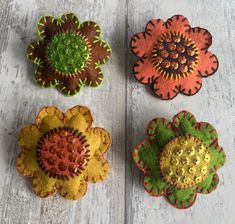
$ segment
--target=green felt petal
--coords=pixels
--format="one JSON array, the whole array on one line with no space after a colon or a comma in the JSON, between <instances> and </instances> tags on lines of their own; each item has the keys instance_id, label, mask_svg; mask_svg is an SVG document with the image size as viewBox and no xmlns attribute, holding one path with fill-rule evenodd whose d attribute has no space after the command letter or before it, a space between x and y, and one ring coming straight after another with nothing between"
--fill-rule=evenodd
<instances>
[{"instance_id":1,"label":"green felt petal","mask_svg":"<svg viewBox=\"0 0 235 224\"><path fill-rule=\"evenodd\" d=\"M183 189L177 189L172 187L167 193L167 198L170 203L177 208L178 208L182 209L187 208L193 205L196 199L196 190L195 188Z\"/></svg>"},{"instance_id":2,"label":"green felt petal","mask_svg":"<svg viewBox=\"0 0 235 224\"><path fill-rule=\"evenodd\" d=\"M209 147L209 151L211 158L210 164L210 168L212 171L216 171L217 170L224 165L224 164L226 160L226 156L224 151L223 148L217 145L212 145L214 146Z\"/></svg>"},{"instance_id":3,"label":"green felt petal","mask_svg":"<svg viewBox=\"0 0 235 224\"><path fill-rule=\"evenodd\" d=\"M207 179L205 179L202 183L198 185L197 190L197 192L201 193L205 193L206 194L211 192L216 189L217 186L219 182L219 178L217 174L213 172L208 175Z\"/></svg>"},{"instance_id":4,"label":"green felt petal","mask_svg":"<svg viewBox=\"0 0 235 224\"><path fill-rule=\"evenodd\" d=\"M145 140L145 141L139 144L133 151L133 159L136 164L142 171L147 172L147 171L150 172L156 169L157 169L157 163L159 155L159 150L156 149L153 145L153 143L152 143L147 140Z\"/></svg>"},{"instance_id":5,"label":"green felt petal","mask_svg":"<svg viewBox=\"0 0 235 224\"><path fill-rule=\"evenodd\" d=\"M186 111L183 111L174 116L173 120L173 124L178 128L182 135L190 134L198 138L204 142L205 144L210 145L216 143L218 138L218 135L214 127L208 123L204 122L197 123L195 117L190 112Z\"/></svg>"},{"instance_id":6,"label":"green felt petal","mask_svg":"<svg viewBox=\"0 0 235 224\"><path fill-rule=\"evenodd\" d=\"M165 195L166 193L167 188L167 184L166 183L162 181L161 177L159 176L155 178L151 176L145 176L144 179L144 186L147 192L152 196L158 196Z\"/></svg>"},{"instance_id":7,"label":"green felt petal","mask_svg":"<svg viewBox=\"0 0 235 224\"><path fill-rule=\"evenodd\" d=\"M147 133L150 138L155 140L157 145L159 149L162 149L167 142L172 138L174 138L176 134L175 133L173 129L172 123L167 120L163 118L156 118L150 122L148 126Z\"/></svg>"}]
</instances>

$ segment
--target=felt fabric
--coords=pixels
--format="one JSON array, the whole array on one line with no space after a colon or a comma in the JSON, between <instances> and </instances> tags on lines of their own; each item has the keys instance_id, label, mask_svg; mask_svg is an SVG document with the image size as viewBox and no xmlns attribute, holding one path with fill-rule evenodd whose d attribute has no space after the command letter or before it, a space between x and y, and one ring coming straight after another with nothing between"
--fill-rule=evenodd
<instances>
[{"instance_id":1,"label":"felt fabric","mask_svg":"<svg viewBox=\"0 0 235 224\"><path fill-rule=\"evenodd\" d=\"M86 85L94 87L99 86L102 82L103 78L103 74L100 68L100 66L108 62L110 58L111 50L109 44L101 39L101 29L95 22L87 21L81 24L76 16L72 13L66 13L59 18L55 18L51 16L44 16L40 18L37 25L37 29L40 39L39 41L35 41L28 46L27 52L27 56L31 61L37 65L35 76L36 82L43 87L55 87L60 91L68 96L78 93L83 86ZM65 44L57 45L59 43L55 43L55 37L62 33L75 36L84 42L85 42L85 46L78 46L75 42L70 43L72 39L65 40L68 44L67 49L65 54L61 56L61 54L56 46L66 48ZM88 59L84 60L85 55L84 55L77 50L78 55L76 58L73 52L80 48L84 48L88 55ZM81 64L76 68L74 68L74 72L68 69L72 65L76 65L76 60ZM55 47L51 50L50 46ZM54 56L50 59L49 55ZM65 72L67 68L69 72ZM50 49L50 55L48 52Z\"/></svg>"},{"instance_id":2,"label":"felt fabric","mask_svg":"<svg viewBox=\"0 0 235 224\"><path fill-rule=\"evenodd\" d=\"M202 78L207 77L214 74L218 68L219 63L217 57L207 49L212 45L212 36L207 30L199 27L192 28L187 20L188 19L181 15L175 15L167 20L166 22L160 19L153 19L148 23L144 32L141 32L134 35L131 40L130 45L133 52L138 58L138 59L133 68L135 78L140 82L144 84L148 84L152 87L155 94L163 100L169 100L174 98L180 93L190 96L196 94L200 89L202 85Z\"/></svg>"},{"instance_id":3,"label":"felt fabric","mask_svg":"<svg viewBox=\"0 0 235 224\"><path fill-rule=\"evenodd\" d=\"M218 169L224 165L226 158L223 148L218 145L218 135L214 127L208 123L204 122L197 122L193 114L187 111L182 111L175 115L172 122L168 121L163 118L157 118L152 120L149 124L147 130L147 138L133 149L133 160L136 165L144 174L144 187L151 196L165 196L171 204L177 208L185 209L191 206L195 203L197 193L209 193L216 189L219 182L219 178L216 172ZM193 136L203 142L206 146L211 159L209 165L208 175L206 179L194 186L184 189L180 189L171 184L164 181L160 168L159 162L160 156L168 142L180 136Z\"/></svg>"},{"instance_id":4,"label":"felt fabric","mask_svg":"<svg viewBox=\"0 0 235 224\"><path fill-rule=\"evenodd\" d=\"M108 132L102 128L91 128L93 120L90 110L86 107L80 106L75 106L64 113L54 107L44 107L38 114L35 120L35 124L27 126L21 129L18 135L18 140L21 150L17 158L17 170L24 176L33 177L33 190L39 197L46 197L57 192L67 199L77 200L85 195L87 187L87 181L93 183L104 180L108 176L109 170L109 165L103 155L108 149L111 143L111 138ZM70 171L65 172L63 165L69 169L73 169L70 164L74 165L75 159L81 162L87 162L79 172L73 170L74 173L69 176ZM62 141L65 138L67 138L66 147ZM59 164L56 171L54 166L55 164ZM80 156L75 149L82 153ZM40 150L47 150L42 153L40 154ZM45 160L39 156L46 156ZM62 155L67 155L65 160ZM57 139L55 144L55 134ZM49 143L44 144L45 140ZM58 139L61 135L61 141ZM59 171L63 168L63 172ZM53 172L56 173L53 177ZM75 135L74 138L71 133ZM64 149L68 151L63 152Z\"/></svg>"}]
</instances>

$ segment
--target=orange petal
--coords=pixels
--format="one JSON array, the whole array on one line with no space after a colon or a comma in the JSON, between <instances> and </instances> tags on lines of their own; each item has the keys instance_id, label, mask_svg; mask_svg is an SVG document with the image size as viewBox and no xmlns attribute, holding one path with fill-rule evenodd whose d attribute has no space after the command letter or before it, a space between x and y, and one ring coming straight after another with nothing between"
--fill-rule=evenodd
<instances>
[{"instance_id":1,"label":"orange petal","mask_svg":"<svg viewBox=\"0 0 235 224\"><path fill-rule=\"evenodd\" d=\"M43 66L38 66L35 73L35 77L37 84L38 84L44 87L52 87L57 85L58 83L56 78L56 74L47 66L41 67Z\"/></svg>"},{"instance_id":2,"label":"orange petal","mask_svg":"<svg viewBox=\"0 0 235 224\"><path fill-rule=\"evenodd\" d=\"M200 76L205 77L212 75L217 71L219 64L217 57L209 51L200 51L199 57L200 59L200 61L197 69Z\"/></svg>"},{"instance_id":3,"label":"orange petal","mask_svg":"<svg viewBox=\"0 0 235 224\"><path fill-rule=\"evenodd\" d=\"M145 59L140 58L136 63L133 68L135 76L137 80L144 84L151 83L152 83L153 79L158 75L158 73L154 67L154 66L150 59L149 58L145 58Z\"/></svg>"},{"instance_id":4,"label":"orange petal","mask_svg":"<svg viewBox=\"0 0 235 224\"><path fill-rule=\"evenodd\" d=\"M101 28L94 22L90 21L85 21L87 22L82 23L80 27L79 32L85 36L90 44L92 44L95 40L96 39L100 39L101 32Z\"/></svg>"},{"instance_id":5,"label":"orange petal","mask_svg":"<svg viewBox=\"0 0 235 224\"><path fill-rule=\"evenodd\" d=\"M212 37L208 30L198 27L194 27L196 28L191 28L186 31L186 34L187 32L189 38L196 43L197 47L201 50L205 50L207 49L211 46L212 42Z\"/></svg>"},{"instance_id":6,"label":"orange petal","mask_svg":"<svg viewBox=\"0 0 235 224\"><path fill-rule=\"evenodd\" d=\"M54 17L50 16L44 16L39 19L37 26L38 33L42 40L43 39L47 39L47 40L51 38L51 37L57 33L59 26L57 25L57 21Z\"/></svg>"},{"instance_id":7,"label":"orange petal","mask_svg":"<svg viewBox=\"0 0 235 224\"><path fill-rule=\"evenodd\" d=\"M156 41L165 31L166 33L166 29L164 25L164 21L160 19L153 19L147 24L145 32L138 33L132 37L130 45L133 52L135 54L140 57L147 56L148 56L151 54Z\"/></svg>"},{"instance_id":8,"label":"orange petal","mask_svg":"<svg viewBox=\"0 0 235 224\"><path fill-rule=\"evenodd\" d=\"M195 72L189 75L189 77L183 78L182 77L179 81L179 91L186 95L193 95L197 93L200 89L202 85L202 79L198 74L196 70Z\"/></svg>"},{"instance_id":9,"label":"orange petal","mask_svg":"<svg viewBox=\"0 0 235 224\"><path fill-rule=\"evenodd\" d=\"M173 16L167 20L164 24L167 29L172 32L179 32L183 33L190 28L189 22L186 17L185 17L181 15L176 15L174 16Z\"/></svg>"},{"instance_id":10,"label":"orange petal","mask_svg":"<svg viewBox=\"0 0 235 224\"><path fill-rule=\"evenodd\" d=\"M178 82L174 79L169 79L162 76L158 76L155 80L153 85L154 93L162 99L165 100L173 99L178 93Z\"/></svg>"},{"instance_id":11,"label":"orange petal","mask_svg":"<svg viewBox=\"0 0 235 224\"><path fill-rule=\"evenodd\" d=\"M97 155L93 157L92 157L90 161L89 160L88 165L86 168L85 172L86 180L95 183L101 181L103 181L108 175L110 170L108 162L105 160L103 156L99 156Z\"/></svg>"}]
</instances>

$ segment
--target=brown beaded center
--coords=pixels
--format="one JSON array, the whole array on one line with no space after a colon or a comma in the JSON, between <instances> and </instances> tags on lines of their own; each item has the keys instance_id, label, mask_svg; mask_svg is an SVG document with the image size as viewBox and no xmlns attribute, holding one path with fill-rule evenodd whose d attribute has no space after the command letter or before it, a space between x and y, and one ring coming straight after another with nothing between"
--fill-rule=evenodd
<instances>
[{"instance_id":1,"label":"brown beaded center","mask_svg":"<svg viewBox=\"0 0 235 224\"><path fill-rule=\"evenodd\" d=\"M85 166L86 166L90 156L89 153L88 146L90 146L86 144L86 138L80 133L76 130L68 128L62 128L54 129L46 133L40 140L37 146L37 160L42 170L51 177L62 179L69 179L69 177L73 177L75 175L79 175L83 171Z\"/></svg>"},{"instance_id":2,"label":"brown beaded center","mask_svg":"<svg viewBox=\"0 0 235 224\"><path fill-rule=\"evenodd\" d=\"M157 41L152 52L152 61L156 69L160 72L162 76L169 78L174 78L176 79L182 77L186 77L192 73L196 68L198 64L198 59L199 53L198 49L193 41L189 38L180 33L176 32L168 33L162 35Z\"/></svg>"}]
</instances>

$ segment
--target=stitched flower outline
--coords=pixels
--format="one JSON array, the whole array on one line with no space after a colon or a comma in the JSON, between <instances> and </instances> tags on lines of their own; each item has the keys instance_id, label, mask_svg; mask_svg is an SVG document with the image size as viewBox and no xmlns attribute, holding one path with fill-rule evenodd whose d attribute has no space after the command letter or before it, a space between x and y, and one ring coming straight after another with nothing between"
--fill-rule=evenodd
<instances>
[{"instance_id":1,"label":"stitched flower outline","mask_svg":"<svg viewBox=\"0 0 235 224\"><path fill-rule=\"evenodd\" d=\"M82 106L75 106L64 113L54 107L44 107L37 116L34 124L22 128L18 135L18 139L21 151L17 159L17 170L24 176L32 177L32 183L33 191L40 197L46 197L57 192L66 199L77 200L85 195L87 188L87 182L91 182L95 183L104 180L107 176L109 172L109 166L103 155L107 150L111 143L111 138L108 132L104 129L91 127L93 120L90 110Z\"/></svg>"},{"instance_id":2,"label":"stitched flower outline","mask_svg":"<svg viewBox=\"0 0 235 224\"><path fill-rule=\"evenodd\" d=\"M111 51L109 44L101 39L101 29L95 22L87 21L81 24L76 16L72 13L67 13L57 19L51 16L44 16L40 18L37 27L38 33L41 40L35 41L27 47L27 57L37 65L35 73L36 82L43 87L55 87L68 96L78 93L84 85L95 87L100 85L103 79L103 74L100 68L101 65L105 64L109 60Z\"/></svg>"},{"instance_id":3,"label":"stitched flower outline","mask_svg":"<svg viewBox=\"0 0 235 224\"><path fill-rule=\"evenodd\" d=\"M138 33L131 38L131 49L139 58L133 68L136 79L144 84L150 84L153 88L154 93L163 100L170 100L177 96L179 92L189 96L197 93L200 89L202 85L202 79L215 73L218 68L219 63L215 55L208 50L212 43L212 36L207 30L199 27L191 28L187 18L181 15L175 15L167 20L166 22L160 19L153 19L147 24L145 32Z\"/></svg>"},{"instance_id":4,"label":"stitched flower outline","mask_svg":"<svg viewBox=\"0 0 235 224\"><path fill-rule=\"evenodd\" d=\"M226 157L223 148L218 145L218 136L216 131L213 126L208 123L202 122L197 122L194 116L190 112L182 111L175 115L172 123L163 118L157 118L151 121L148 126L147 133L148 137L133 150L133 159L138 168L144 172L144 186L146 191L152 196L165 196L171 204L177 208L183 209L188 208L193 205L196 199L197 193L202 193L207 194L215 190L219 182L219 178L216 171L225 164Z\"/></svg>"}]
</instances>

